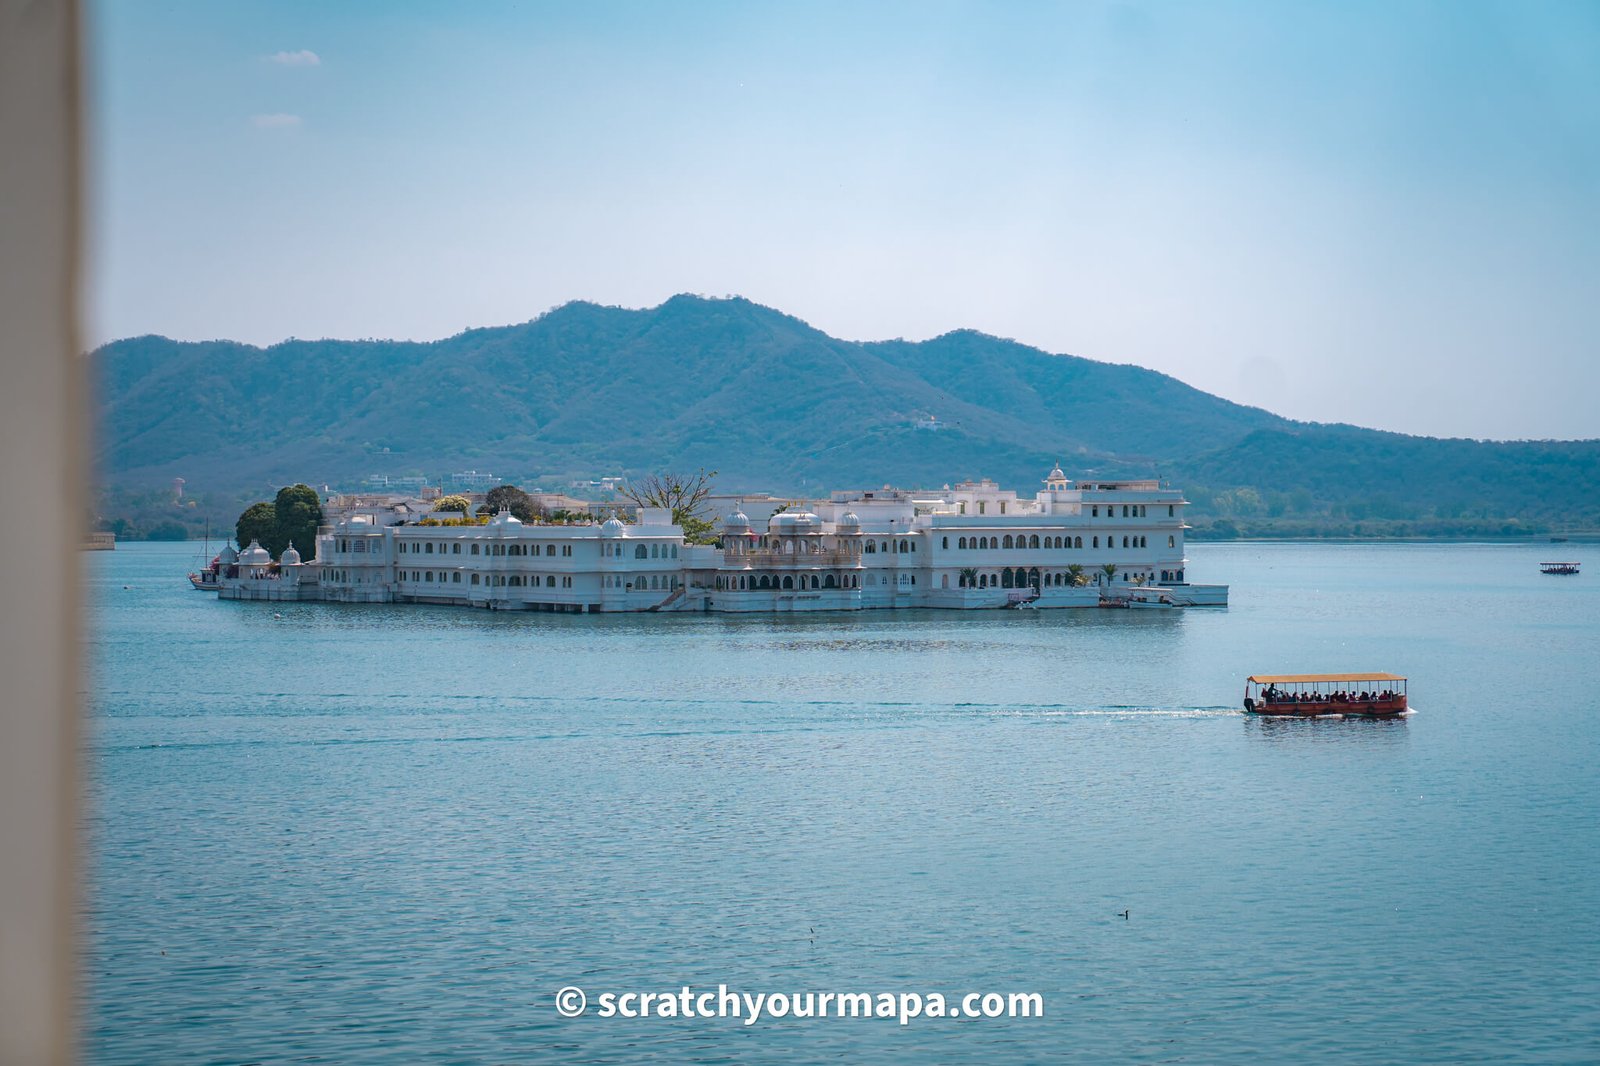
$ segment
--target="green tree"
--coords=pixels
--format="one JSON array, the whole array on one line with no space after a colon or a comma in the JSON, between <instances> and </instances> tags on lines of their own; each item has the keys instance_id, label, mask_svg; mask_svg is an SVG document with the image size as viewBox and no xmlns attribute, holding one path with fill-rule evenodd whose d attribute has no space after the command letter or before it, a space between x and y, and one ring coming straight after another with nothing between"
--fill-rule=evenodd
<instances>
[{"instance_id":1,"label":"green tree","mask_svg":"<svg viewBox=\"0 0 1600 1066\"><path fill-rule=\"evenodd\" d=\"M1104 574L1108 585L1113 581L1118 568L1115 564L1108 563L1101 566L1100 569Z\"/></svg>"},{"instance_id":2,"label":"green tree","mask_svg":"<svg viewBox=\"0 0 1600 1066\"><path fill-rule=\"evenodd\" d=\"M478 514L493 516L503 510L508 510L522 522L534 522L542 516L542 511L528 493L513 485L499 485L490 490L483 505L478 510Z\"/></svg>"},{"instance_id":3,"label":"green tree","mask_svg":"<svg viewBox=\"0 0 1600 1066\"><path fill-rule=\"evenodd\" d=\"M436 502L433 508L433 512L454 512L458 511L464 514L470 514L472 510L471 500L465 495L456 494L442 497Z\"/></svg>"},{"instance_id":4,"label":"green tree","mask_svg":"<svg viewBox=\"0 0 1600 1066\"><path fill-rule=\"evenodd\" d=\"M276 559L292 542L305 560L315 556L316 531L322 520L320 499L315 491L304 483L280 489L274 501L252 504L240 517L236 525L236 537L240 548L247 547L253 538Z\"/></svg>"},{"instance_id":5,"label":"green tree","mask_svg":"<svg viewBox=\"0 0 1600 1066\"><path fill-rule=\"evenodd\" d=\"M688 476L670 473L647 474L619 488L619 492L638 506L670 509L673 523L682 529L687 543L710 544L715 542L714 523L704 516L705 499L709 494L717 471L706 472L703 468L694 475Z\"/></svg>"},{"instance_id":6,"label":"green tree","mask_svg":"<svg viewBox=\"0 0 1600 1066\"><path fill-rule=\"evenodd\" d=\"M315 490L301 482L278 491L274 505L277 519L276 543L268 548L276 559L292 542L305 560L315 555L316 532L323 519L320 498Z\"/></svg>"},{"instance_id":7,"label":"green tree","mask_svg":"<svg viewBox=\"0 0 1600 1066\"><path fill-rule=\"evenodd\" d=\"M1084 576L1084 568L1081 564L1074 563L1067 565L1066 570L1070 584L1075 587L1081 586L1085 584L1086 580Z\"/></svg>"},{"instance_id":8,"label":"green tree","mask_svg":"<svg viewBox=\"0 0 1600 1066\"><path fill-rule=\"evenodd\" d=\"M272 502L261 501L251 505L240 516L236 524L236 543L242 549L248 546L253 539L265 546L276 537L277 523L276 511Z\"/></svg>"}]
</instances>

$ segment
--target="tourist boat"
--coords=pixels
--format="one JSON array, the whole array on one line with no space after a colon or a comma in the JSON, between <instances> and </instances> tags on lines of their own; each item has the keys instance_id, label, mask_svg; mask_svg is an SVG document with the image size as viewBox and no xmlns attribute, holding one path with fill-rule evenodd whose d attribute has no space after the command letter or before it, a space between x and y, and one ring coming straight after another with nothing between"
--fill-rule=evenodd
<instances>
[{"instance_id":1,"label":"tourist boat","mask_svg":"<svg viewBox=\"0 0 1600 1066\"><path fill-rule=\"evenodd\" d=\"M1580 562L1572 561L1559 561L1555 562L1543 562L1539 563L1541 572L1545 574L1568 575L1575 575L1579 573Z\"/></svg>"},{"instance_id":2,"label":"tourist boat","mask_svg":"<svg viewBox=\"0 0 1600 1066\"><path fill-rule=\"evenodd\" d=\"M1407 678L1387 673L1345 673L1340 674L1272 675L1254 675L1247 678L1243 707L1247 712L1271 716L1308 717L1340 715L1388 717L1407 713Z\"/></svg>"}]
</instances>

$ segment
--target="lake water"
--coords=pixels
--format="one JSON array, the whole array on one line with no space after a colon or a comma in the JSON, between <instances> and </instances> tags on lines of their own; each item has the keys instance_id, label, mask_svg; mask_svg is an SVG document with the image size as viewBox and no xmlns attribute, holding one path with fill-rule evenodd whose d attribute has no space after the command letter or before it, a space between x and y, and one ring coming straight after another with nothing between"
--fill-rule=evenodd
<instances>
[{"instance_id":1,"label":"lake water","mask_svg":"<svg viewBox=\"0 0 1600 1066\"><path fill-rule=\"evenodd\" d=\"M93 1063L662 1061L1597 1062L1600 1046L1600 559L1578 578L1537 573L1552 545L1194 545L1190 575L1233 585L1226 611L877 612L789 617L516 615L443 608L221 603L186 586L193 546L133 544L86 556L94 605L84 1052ZM603 991L715 991L720 984L742 992L1039 992L1045 1017L955 1020L599 1018L594 1003ZM1409 675L1415 716L1399 721L1271 721L1238 712L1246 674L1382 669ZM589 1012L562 1019L552 997L569 984L588 992Z\"/></svg>"}]
</instances>

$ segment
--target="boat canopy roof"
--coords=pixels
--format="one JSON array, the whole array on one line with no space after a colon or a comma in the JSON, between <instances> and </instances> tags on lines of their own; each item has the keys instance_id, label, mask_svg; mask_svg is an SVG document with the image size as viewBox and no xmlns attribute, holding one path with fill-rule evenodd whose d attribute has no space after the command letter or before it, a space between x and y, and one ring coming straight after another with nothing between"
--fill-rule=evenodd
<instances>
[{"instance_id":1,"label":"boat canopy roof","mask_svg":"<svg viewBox=\"0 0 1600 1066\"><path fill-rule=\"evenodd\" d=\"M1406 677L1380 672L1348 673L1285 675L1253 675L1248 678L1250 682L1260 684L1290 684L1309 683L1316 684L1367 681L1405 681Z\"/></svg>"}]
</instances>

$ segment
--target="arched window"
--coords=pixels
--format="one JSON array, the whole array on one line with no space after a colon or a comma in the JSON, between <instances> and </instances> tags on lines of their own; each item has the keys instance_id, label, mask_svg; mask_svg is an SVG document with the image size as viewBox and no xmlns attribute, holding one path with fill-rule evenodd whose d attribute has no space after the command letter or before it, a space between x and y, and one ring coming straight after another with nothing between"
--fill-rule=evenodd
<instances>
[{"instance_id":1,"label":"arched window","mask_svg":"<svg viewBox=\"0 0 1600 1066\"><path fill-rule=\"evenodd\" d=\"M480 554L480 546L478 543L474 542L471 546L470 554L475 555L475 556Z\"/></svg>"},{"instance_id":2,"label":"arched window","mask_svg":"<svg viewBox=\"0 0 1600 1066\"><path fill-rule=\"evenodd\" d=\"M678 558L678 546L675 544L671 546L671 558L675 559Z\"/></svg>"},{"instance_id":3,"label":"arched window","mask_svg":"<svg viewBox=\"0 0 1600 1066\"><path fill-rule=\"evenodd\" d=\"M640 544L635 547L634 557L637 559L644 559L648 558L648 550L645 544Z\"/></svg>"},{"instance_id":4,"label":"arched window","mask_svg":"<svg viewBox=\"0 0 1600 1066\"><path fill-rule=\"evenodd\" d=\"M1092 547L1097 549L1099 546L1099 537L1095 536L1093 539Z\"/></svg>"},{"instance_id":5,"label":"arched window","mask_svg":"<svg viewBox=\"0 0 1600 1066\"><path fill-rule=\"evenodd\" d=\"M1029 547L1036 549L1040 547L1040 539L1036 534L1029 537Z\"/></svg>"},{"instance_id":6,"label":"arched window","mask_svg":"<svg viewBox=\"0 0 1600 1066\"><path fill-rule=\"evenodd\" d=\"M820 588L818 575L812 575L810 578L810 587L814 590Z\"/></svg>"},{"instance_id":7,"label":"arched window","mask_svg":"<svg viewBox=\"0 0 1600 1066\"><path fill-rule=\"evenodd\" d=\"M1002 548L1009 549L1013 547L1013 540L1011 535L1006 535L1003 540L1002 544Z\"/></svg>"},{"instance_id":8,"label":"arched window","mask_svg":"<svg viewBox=\"0 0 1600 1066\"><path fill-rule=\"evenodd\" d=\"M785 589L793 589L793 577L785 575L782 580L782 587Z\"/></svg>"},{"instance_id":9,"label":"arched window","mask_svg":"<svg viewBox=\"0 0 1600 1066\"><path fill-rule=\"evenodd\" d=\"M471 575L471 579L470 583L473 585L480 585L480 576L478 573L474 573Z\"/></svg>"},{"instance_id":10,"label":"arched window","mask_svg":"<svg viewBox=\"0 0 1600 1066\"><path fill-rule=\"evenodd\" d=\"M958 539L958 549L964 550L967 549L967 539L963 537Z\"/></svg>"},{"instance_id":11,"label":"arched window","mask_svg":"<svg viewBox=\"0 0 1600 1066\"><path fill-rule=\"evenodd\" d=\"M837 584L834 574L827 574L823 582L823 588L830 589L836 588Z\"/></svg>"},{"instance_id":12,"label":"arched window","mask_svg":"<svg viewBox=\"0 0 1600 1066\"><path fill-rule=\"evenodd\" d=\"M1168 548L1175 548L1175 536L1169 534L1168 538Z\"/></svg>"},{"instance_id":13,"label":"arched window","mask_svg":"<svg viewBox=\"0 0 1600 1066\"><path fill-rule=\"evenodd\" d=\"M880 543L880 551L883 553L889 553L891 549L889 542L885 541Z\"/></svg>"},{"instance_id":14,"label":"arched window","mask_svg":"<svg viewBox=\"0 0 1600 1066\"><path fill-rule=\"evenodd\" d=\"M1129 548L1129 537L1125 535L1122 538L1122 548Z\"/></svg>"},{"instance_id":15,"label":"arched window","mask_svg":"<svg viewBox=\"0 0 1600 1066\"><path fill-rule=\"evenodd\" d=\"M949 540L947 536L942 538L942 548L948 551L949 547Z\"/></svg>"},{"instance_id":16,"label":"arched window","mask_svg":"<svg viewBox=\"0 0 1600 1066\"><path fill-rule=\"evenodd\" d=\"M875 543L868 540L865 544L865 553L872 554L876 552Z\"/></svg>"}]
</instances>

